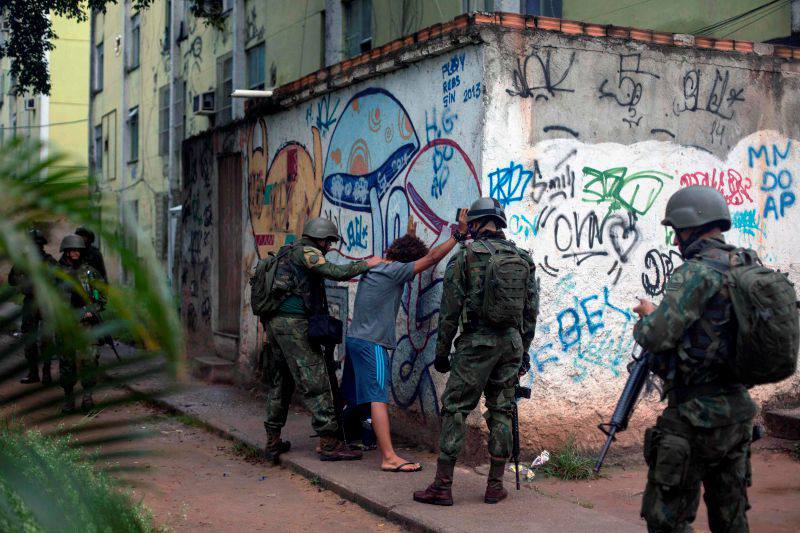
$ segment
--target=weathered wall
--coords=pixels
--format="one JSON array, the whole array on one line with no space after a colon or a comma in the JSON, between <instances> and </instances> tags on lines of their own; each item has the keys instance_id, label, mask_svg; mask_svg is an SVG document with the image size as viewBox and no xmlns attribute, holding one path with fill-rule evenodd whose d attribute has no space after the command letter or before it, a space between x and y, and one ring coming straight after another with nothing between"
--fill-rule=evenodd
<instances>
[{"instance_id":1,"label":"weathered wall","mask_svg":"<svg viewBox=\"0 0 800 533\"><path fill-rule=\"evenodd\" d=\"M331 261L345 261L383 253L394 238L405 233L409 216L419 223L418 234L432 247L449 237L448 222L453 221L457 205L463 207L480 194L480 144L482 123L480 54L478 48L470 47L417 63L400 72L357 84L282 112L248 122L232 130L198 138L186 143L181 276L183 313L193 345L201 351L213 351L213 333L217 273L215 257L215 223L217 175L214 153L238 150L242 152L248 202L243 269L247 273L261 257L298 237L306 219L322 214L335 220L343 237L340 247L329 255ZM405 408L412 406L424 415L438 415L438 395L427 366L432 362L443 265L415 280L407 290L398 322L400 343L392 362L394 402ZM239 350L244 369L255 360L265 335L249 310L249 292L245 278Z\"/></svg>"},{"instance_id":2,"label":"weathered wall","mask_svg":"<svg viewBox=\"0 0 800 533\"><path fill-rule=\"evenodd\" d=\"M510 237L534 253L542 286L540 322L531 352L534 398L520 407L526 447L555 444L573 433L584 443L597 444L596 423L609 415L625 378L625 367L632 347L635 295L658 299L668 275L681 260L669 245L670 236L658 222L669 194L695 181L712 183L723 191L734 213L733 242L756 248L766 260L798 277L797 239L790 230L800 217L793 177L800 169L795 118L798 106L796 66L776 59L563 36L543 32L526 34L489 29L480 34L485 43L436 54L402 69L186 142L182 261L183 315L196 346L214 350L211 333L216 306L216 229L216 170L214 154L241 151L247 200L243 271L250 271L259 257L295 239L307 218L321 214L335 221L344 239L328 259L342 261L380 254L406 227L409 217L419 223L421 237L432 247L444 241L456 210L482 194L494 196L508 208ZM408 284L398 320L399 346L392 356L392 400L400 412L435 429L445 378L432 370L443 265ZM250 311L245 275L239 350L240 370L249 374L265 335ZM755 391L760 400L798 392L796 381ZM635 426L650 422L658 405L652 396L637 415ZM476 427L484 427L477 411L468 420ZM348 286L352 303L355 283Z\"/></svg>"},{"instance_id":3,"label":"weathered wall","mask_svg":"<svg viewBox=\"0 0 800 533\"><path fill-rule=\"evenodd\" d=\"M511 237L532 252L537 262L542 291L540 319L531 353L533 398L521 406L522 417L540 440L553 441L574 433L595 444L601 435L592 428L610 414L626 377L635 318L631 310L639 296L658 300L668 275L681 261L671 243L671 233L659 224L668 197L679 188L696 183L711 184L722 191L733 213L734 229L726 235L732 243L755 248L765 260L800 280L797 227L800 222L796 177L800 171L797 116L800 100L797 66L777 59L566 36L541 32L534 34L486 31L485 79L489 81L483 152L484 188L507 207ZM797 391L798 379L773 387L761 387L753 392L762 401L777 392ZM649 422L658 406L654 395L636 414L637 427ZM628 439L641 435L633 430Z\"/></svg>"}]
</instances>

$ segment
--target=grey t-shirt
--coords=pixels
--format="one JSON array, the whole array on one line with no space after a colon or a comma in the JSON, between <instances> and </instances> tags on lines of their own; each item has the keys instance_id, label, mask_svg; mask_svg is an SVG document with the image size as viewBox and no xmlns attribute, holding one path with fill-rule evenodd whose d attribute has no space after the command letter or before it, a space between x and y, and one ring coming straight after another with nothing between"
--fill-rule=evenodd
<instances>
[{"instance_id":1,"label":"grey t-shirt","mask_svg":"<svg viewBox=\"0 0 800 533\"><path fill-rule=\"evenodd\" d=\"M357 289L352 319L347 332L348 336L376 343L390 349L394 349L396 345L395 325L403 290L403 285L414 277L414 263L391 262L377 265L362 276Z\"/></svg>"}]
</instances>

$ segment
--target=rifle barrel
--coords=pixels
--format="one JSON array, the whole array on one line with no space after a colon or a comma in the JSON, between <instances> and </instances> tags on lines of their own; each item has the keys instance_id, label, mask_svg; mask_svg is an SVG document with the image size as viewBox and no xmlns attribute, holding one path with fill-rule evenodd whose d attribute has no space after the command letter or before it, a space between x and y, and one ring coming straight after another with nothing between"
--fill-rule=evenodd
<instances>
[{"instance_id":1,"label":"rifle barrel","mask_svg":"<svg viewBox=\"0 0 800 533\"><path fill-rule=\"evenodd\" d=\"M609 429L607 438L599 456L596 464L593 471L597 474L599 473L601 469L606 456L609 450L615 434L617 429L613 424Z\"/></svg>"}]
</instances>

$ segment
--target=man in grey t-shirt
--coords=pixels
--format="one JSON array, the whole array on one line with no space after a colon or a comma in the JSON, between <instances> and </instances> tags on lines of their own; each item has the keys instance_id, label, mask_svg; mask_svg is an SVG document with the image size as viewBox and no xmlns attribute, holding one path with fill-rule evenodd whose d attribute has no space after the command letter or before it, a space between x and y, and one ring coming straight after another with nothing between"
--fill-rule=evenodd
<instances>
[{"instance_id":1,"label":"man in grey t-shirt","mask_svg":"<svg viewBox=\"0 0 800 533\"><path fill-rule=\"evenodd\" d=\"M410 218L408 234L395 240L385 253L385 262L374 267L362 276L357 290L353 314L346 341L346 355L342 386L348 405L353 407L369 403L373 428L382 456L381 470L395 472L413 472L421 470L421 465L404 460L395 453L391 440L388 413L389 364L388 351L396 348L395 326L404 285L416 275L436 265L455 247L456 243L466 238L466 210L462 211L458 228L445 243L430 251L415 234L416 224Z\"/></svg>"}]
</instances>

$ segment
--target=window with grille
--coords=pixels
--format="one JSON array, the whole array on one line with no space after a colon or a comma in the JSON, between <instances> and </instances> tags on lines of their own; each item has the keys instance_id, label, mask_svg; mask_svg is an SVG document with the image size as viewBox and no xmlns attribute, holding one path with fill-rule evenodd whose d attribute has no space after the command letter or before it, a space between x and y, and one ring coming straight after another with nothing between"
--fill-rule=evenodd
<instances>
[{"instance_id":1,"label":"window with grille","mask_svg":"<svg viewBox=\"0 0 800 533\"><path fill-rule=\"evenodd\" d=\"M129 70L137 69L140 65L140 59L141 43L140 39L141 35L140 20L139 14L135 14L131 19L131 30L129 51L128 60L128 66Z\"/></svg>"},{"instance_id":2,"label":"window with grille","mask_svg":"<svg viewBox=\"0 0 800 533\"><path fill-rule=\"evenodd\" d=\"M247 50L247 82L249 89L256 90L262 90L265 88L266 74L265 46L266 44L262 43Z\"/></svg>"},{"instance_id":3,"label":"window with grille","mask_svg":"<svg viewBox=\"0 0 800 533\"><path fill-rule=\"evenodd\" d=\"M524 10L524 14L528 15L532 15L552 17L560 18L562 15L562 0L527 0L523 2Z\"/></svg>"},{"instance_id":4,"label":"window with grille","mask_svg":"<svg viewBox=\"0 0 800 533\"><path fill-rule=\"evenodd\" d=\"M163 156L167 154L169 150L169 107L170 87L168 83L159 89L159 155Z\"/></svg>"},{"instance_id":5,"label":"window with grille","mask_svg":"<svg viewBox=\"0 0 800 533\"><path fill-rule=\"evenodd\" d=\"M101 91L103 88L103 79L104 73L103 69L104 61L104 43L100 42L95 46L95 50L93 72L93 87L94 91Z\"/></svg>"},{"instance_id":6,"label":"window with grille","mask_svg":"<svg viewBox=\"0 0 800 533\"><path fill-rule=\"evenodd\" d=\"M372 49L372 0L351 0L345 4L345 23L346 27L345 46L349 57L355 56Z\"/></svg>"},{"instance_id":7,"label":"window with grille","mask_svg":"<svg viewBox=\"0 0 800 533\"><path fill-rule=\"evenodd\" d=\"M93 169L96 176L102 176L103 160L103 144L102 125L98 125L94 127L93 138Z\"/></svg>"},{"instance_id":8,"label":"window with grille","mask_svg":"<svg viewBox=\"0 0 800 533\"><path fill-rule=\"evenodd\" d=\"M128 116L128 122L129 144L130 149L129 156L129 162L134 162L138 160L139 152L139 108L137 106L130 109Z\"/></svg>"},{"instance_id":9,"label":"window with grille","mask_svg":"<svg viewBox=\"0 0 800 533\"><path fill-rule=\"evenodd\" d=\"M218 81L218 95L217 99L219 106L216 116L217 124L222 125L231 121L232 115L231 108L232 104L231 99L231 94L233 90L233 84L232 80L233 70L233 63L232 54L229 54L218 59L218 65L217 73Z\"/></svg>"}]
</instances>

